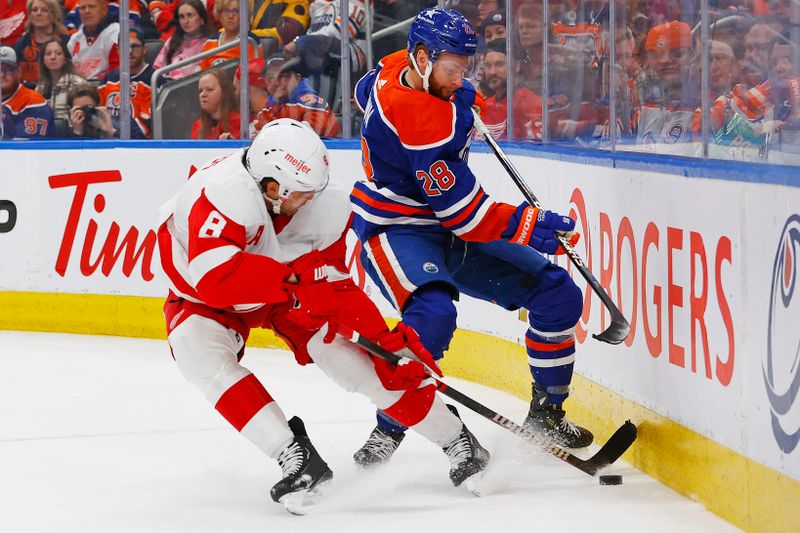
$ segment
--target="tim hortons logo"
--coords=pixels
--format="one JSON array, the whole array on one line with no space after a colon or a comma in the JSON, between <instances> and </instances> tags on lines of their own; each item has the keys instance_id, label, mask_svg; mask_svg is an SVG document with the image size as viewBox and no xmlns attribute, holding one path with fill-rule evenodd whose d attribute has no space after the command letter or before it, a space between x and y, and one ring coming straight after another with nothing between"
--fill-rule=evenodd
<instances>
[{"instance_id":1,"label":"tim hortons logo","mask_svg":"<svg viewBox=\"0 0 800 533\"><path fill-rule=\"evenodd\" d=\"M87 277L92 275L99 267L103 275L108 277L121 258L121 270L126 277L130 277L138 262L141 261L141 276L144 281L151 281L154 277L151 266L156 244L156 233L151 229L146 232L143 239L139 242L140 232L136 227L130 227L120 241L121 227L116 221L111 223L103 243L96 250L96 244L99 240L100 225L89 213L85 234L78 235L79 224L84 219L84 206L86 197L91 185L123 181L121 174L118 170L107 170L56 175L50 176L48 180L51 189L74 187L74 193L62 238L56 262L55 269L60 276L64 277L76 242L81 248L79 266L81 274ZM99 193L93 197L92 208L97 215L106 209L106 197Z\"/></svg>"},{"instance_id":2,"label":"tim hortons logo","mask_svg":"<svg viewBox=\"0 0 800 533\"><path fill-rule=\"evenodd\" d=\"M800 334L797 327L797 318L800 314L800 295L795 292L798 288L798 260L800 260L800 215L794 213L785 223L777 248L773 265L767 333L767 344L762 363L762 369L765 388L770 406L771 426L776 443L783 453L788 454L794 451L800 439L800 402L797 397L800 386L800 368L798 368L798 346L800 346Z\"/></svg>"},{"instance_id":3,"label":"tim hortons logo","mask_svg":"<svg viewBox=\"0 0 800 533\"><path fill-rule=\"evenodd\" d=\"M305 164L305 162L295 157L286 151L285 156L285 160L293 166L300 172L307 174L311 171L310 167Z\"/></svg>"}]
</instances>

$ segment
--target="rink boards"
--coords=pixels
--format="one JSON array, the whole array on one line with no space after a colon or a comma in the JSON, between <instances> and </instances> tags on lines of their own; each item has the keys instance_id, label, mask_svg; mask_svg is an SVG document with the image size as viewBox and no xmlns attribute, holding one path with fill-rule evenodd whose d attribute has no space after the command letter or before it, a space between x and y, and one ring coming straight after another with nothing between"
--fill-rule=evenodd
<instances>
[{"instance_id":1,"label":"rink boards","mask_svg":"<svg viewBox=\"0 0 800 533\"><path fill-rule=\"evenodd\" d=\"M800 293L796 293L800 239L800 179L795 175L754 166L751 173L723 165L678 169L680 162L655 166L641 158L579 157L554 151L536 153L511 147L512 158L544 205L577 218L582 238L576 250L632 323L632 333L622 346L609 346L590 338L608 325L608 315L577 273L577 282L585 292L584 313L577 332L578 356L570 414L605 438L627 417L640 425L640 439L625 459L747 530L795 530L794 502L800 501L800 360ZM166 286L160 272L154 232L158 207L182 185L191 168L234 149L236 145L171 143L158 148L49 143L45 149L0 150L0 328L156 337L164 336L160 309ZM523 347L524 316L464 297L459 304L459 329L445 365L446 371L529 398L529 376ZM469 164L495 198L516 203L522 199L492 154L474 149ZM360 153L352 142L331 144L332 181L346 188L362 175ZM373 295L377 294L353 260L353 272ZM253 343L275 344L270 334L260 331ZM387 316L395 316L383 298L375 296Z\"/></svg>"}]
</instances>

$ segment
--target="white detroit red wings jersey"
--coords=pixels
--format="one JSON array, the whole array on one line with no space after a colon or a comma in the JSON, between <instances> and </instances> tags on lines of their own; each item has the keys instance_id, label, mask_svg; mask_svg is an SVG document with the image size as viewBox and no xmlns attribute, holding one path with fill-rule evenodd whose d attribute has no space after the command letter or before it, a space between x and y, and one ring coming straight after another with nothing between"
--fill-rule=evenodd
<instances>
[{"instance_id":1,"label":"white detroit red wings jersey","mask_svg":"<svg viewBox=\"0 0 800 533\"><path fill-rule=\"evenodd\" d=\"M217 308L244 312L256 309L266 304L279 303L287 300L281 283L290 275L290 269L283 264L309 252L313 249L324 250L339 241L346 229L350 214L347 192L331 188L324 191L292 217L272 217L267 210L260 188L246 170L242 161L244 150L239 150L222 158L213 161L194 173L178 194L162 206L158 236L164 270L175 294L188 300ZM275 233L278 226L280 237Z\"/></svg>"},{"instance_id":2,"label":"white detroit red wings jersey","mask_svg":"<svg viewBox=\"0 0 800 533\"><path fill-rule=\"evenodd\" d=\"M119 30L119 24L115 22L107 25L95 38L87 38L82 29L70 36L67 46L71 54L73 64L78 74L87 79L100 79L109 71L119 66L118 44Z\"/></svg>"}]
</instances>

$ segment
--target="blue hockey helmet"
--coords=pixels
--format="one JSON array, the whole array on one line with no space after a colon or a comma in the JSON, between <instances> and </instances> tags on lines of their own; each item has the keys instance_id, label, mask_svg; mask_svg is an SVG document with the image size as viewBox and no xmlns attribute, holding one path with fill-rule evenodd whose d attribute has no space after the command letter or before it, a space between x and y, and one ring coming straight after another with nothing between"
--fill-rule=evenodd
<instances>
[{"instance_id":1,"label":"blue hockey helmet","mask_svg":"<svg viewBox=\"0 0 800 533\"><path fill-rule=\"evenodd\" d=\"M420 12L412 22L409 32L408 41L408 53L413 54L417 44L423 44L426 48L431 62L435 62L441 51L466 56L474 56L477 49L478 37L470 22L460 13L451 9L428 8Z\"/></svg>"}]
</instances>

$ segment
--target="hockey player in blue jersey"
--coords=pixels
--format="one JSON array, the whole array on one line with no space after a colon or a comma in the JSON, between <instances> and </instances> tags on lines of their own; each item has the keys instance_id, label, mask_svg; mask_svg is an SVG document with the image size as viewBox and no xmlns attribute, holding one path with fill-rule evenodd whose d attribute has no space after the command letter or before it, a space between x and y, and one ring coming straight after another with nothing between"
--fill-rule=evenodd
<instances>
[{"instance_id":1,"label":"hockey player in blue jersey","mask_svg":"<svg viewBox=\"0 0 800 533\"><path fill-rule=\"evenodd\" d=\"M565 270L537 252L552 254L560 251L555 232L571 234L575 223L570 218L523 204L516 206L491 200L466 163L473 126L472 106L476 104L476 89L463 78L476 51L477 37L470 23L460 13L446 9L425 9L414 19L409 32L408 49L390 54L356 84L355 99L364 113L362 129L362 161L367 181L357 182L350 196L354 212L353 226L363 244L362 260L368 273L391 303L402 313L403 321L417 330L424 345L438 359L448 347L457 323L454 301L461 293L495 303L507 309L527 308L530 326L525 336L532 381L532 402L524 426L547 435L559 445L572 448L585 447L593 441L592 433L567 421L562 405L569 392L575 352L574 328L582 312L582 294ZM405 429L380 411L377 425L364 446L353 455L358 465L369 466L387 461L402 441Z\"/></svg>"}]
</instances>

